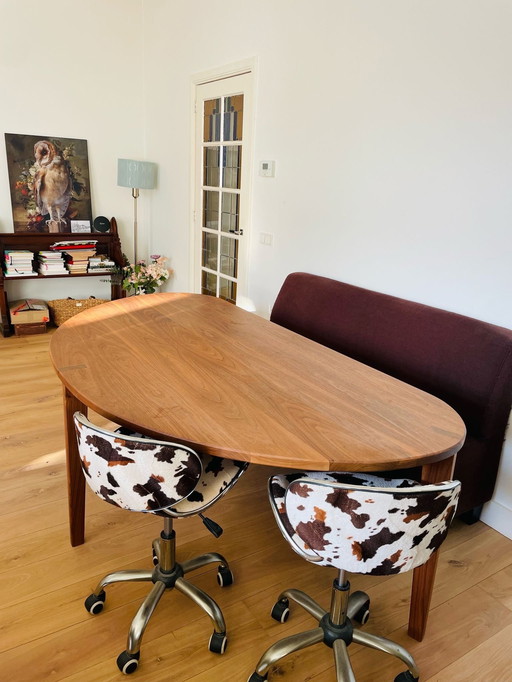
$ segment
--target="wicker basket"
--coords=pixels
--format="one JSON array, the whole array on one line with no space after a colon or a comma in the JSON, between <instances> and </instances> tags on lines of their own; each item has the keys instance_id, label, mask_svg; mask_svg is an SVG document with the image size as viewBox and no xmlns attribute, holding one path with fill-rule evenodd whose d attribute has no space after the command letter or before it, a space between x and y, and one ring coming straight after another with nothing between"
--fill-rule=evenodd
<instances>
[{"instance_id":1,"label":"wicker basket","mask_svg":"<svg viewBox=\"0 0 512 682\"><path fill-rule=\"evenodd\" d=\"M105 303L107 300L91 297L87 299L74 299L70 298L64 299L59 299L48 301L48 305L52 322L56 325L59 326L72 317L77 314L92 307Z\"/></svg>"}]
</instances>

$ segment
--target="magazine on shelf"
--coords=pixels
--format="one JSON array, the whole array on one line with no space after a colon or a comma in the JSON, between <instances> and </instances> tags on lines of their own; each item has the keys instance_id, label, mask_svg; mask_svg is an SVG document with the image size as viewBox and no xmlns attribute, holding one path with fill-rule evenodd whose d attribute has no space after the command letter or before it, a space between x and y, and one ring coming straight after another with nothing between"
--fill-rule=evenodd
<instances>
[{"instance_id":1,"label":"magazine on shelf","mask_svg":"<svg viewBox=\"0 0 512 682\"><path fill-rule=\"evenodd\" d=\"M50 245L50 249L55 250L60 250L79 249L90 248L95 249L98 242L98 240L87 240L85 241L67 241L55 242L54 244Z\"/></svg>"}]
</instances>

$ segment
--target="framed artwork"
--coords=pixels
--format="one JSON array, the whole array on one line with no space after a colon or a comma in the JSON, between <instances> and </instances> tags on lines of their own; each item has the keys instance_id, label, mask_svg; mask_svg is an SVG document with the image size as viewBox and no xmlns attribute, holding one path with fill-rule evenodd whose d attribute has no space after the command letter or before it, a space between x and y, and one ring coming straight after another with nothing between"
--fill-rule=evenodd
<instances>
[{"instance_id":1,"label":"framed artwork","mask_svg":"<svg viewBox=\"0 0 512 682\"><path fill-rule=\"evenodd\" d=\"M36 135L25 135L6 133L5 137L14 226L14 232L32 232L47 233L72 232L74 226L81 225L80 232L89 231L92 219L87 144L85 140Z\"/></svg>"}]
</instances>

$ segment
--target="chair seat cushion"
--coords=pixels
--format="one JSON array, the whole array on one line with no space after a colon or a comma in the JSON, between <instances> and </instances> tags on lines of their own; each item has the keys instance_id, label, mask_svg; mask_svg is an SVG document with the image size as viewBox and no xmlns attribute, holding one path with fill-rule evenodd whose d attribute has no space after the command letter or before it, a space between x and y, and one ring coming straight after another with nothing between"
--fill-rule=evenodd
<instances>
[{"instance_id":1,"label":"chair seat cushion","mask_svg":"<svg viewBox=\"0 0 512 682\"><path fill-rule=\"evenodd\" d=\"M199 453L203 468L202 474L193 491L187 497L163 512L175 516L186 516L199 513L207 508L228 491L248 466L248 463L211 456Z\"/></svg>"}]
</instances>

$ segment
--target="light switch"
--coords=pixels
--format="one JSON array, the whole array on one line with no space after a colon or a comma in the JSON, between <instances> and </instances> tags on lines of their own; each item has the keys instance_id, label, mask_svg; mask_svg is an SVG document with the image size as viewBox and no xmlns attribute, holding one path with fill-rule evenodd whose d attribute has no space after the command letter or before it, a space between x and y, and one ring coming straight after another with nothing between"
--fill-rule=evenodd
<instances>
[{"instance_id":1,"label":"light switch","mask_svg":"<svg viewBox=\"0 0 512 682\"><path fill-rule=\"evenodd\" d=\"M260 162L259 173L261 176L268 177L275 177L275 160L265 160Z\"/></svg>"}]
</instances>

